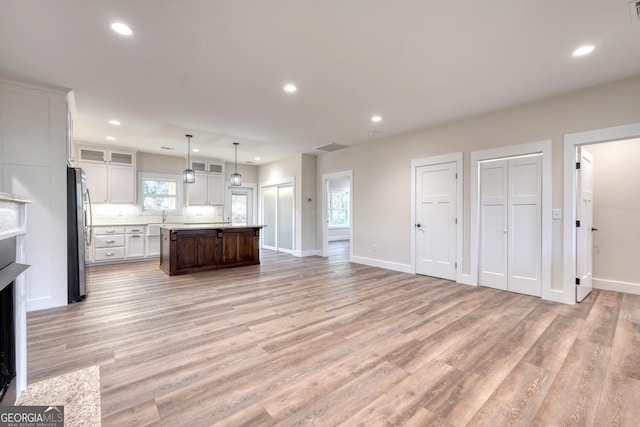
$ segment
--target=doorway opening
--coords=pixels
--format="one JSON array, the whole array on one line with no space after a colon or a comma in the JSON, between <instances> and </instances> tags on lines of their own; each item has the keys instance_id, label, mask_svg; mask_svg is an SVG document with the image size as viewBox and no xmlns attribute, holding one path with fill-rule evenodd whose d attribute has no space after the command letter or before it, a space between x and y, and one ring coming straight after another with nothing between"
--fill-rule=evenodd
<instances>
[{"instance_id":1,"label":"doorway opening","mask_svg":"<svg viewBox=\"0 0 640 427\"><path fill-rule=\"evenodd\" d=\"M344 171L342 172L332 173L323 175L322 180L323 196L322 201L322 257L337 255L348 255L350 260L352 258L353 234L353 198L352 171Z\"/></svg>"},{"instance_id":2,"label":"doorway opening","mask_svg":"<svg viewBox=\"0 0 640 427\"><path fill-rule=\"evenodd\" d=\"M627 191L630 186L638 185L636 166L625 161L635 162L637 150L640 143L640 123L566 135L564 139L564 208L565 212L564 233L564 284L567 295L567 303L579 302L589 294L591 287L629 293L640 294L640 279L633 263L627 261L638 257L637 238L640 234L635 226L638 210L633 208L635 194ZM593 218L581 211L586 202L580 178L584 163L582 154L585 150L592 154L593 174L593 190L591 196L593 212ZM576 169L576 163L581 163L580 170Z\"/></svg>"}]
</instances>

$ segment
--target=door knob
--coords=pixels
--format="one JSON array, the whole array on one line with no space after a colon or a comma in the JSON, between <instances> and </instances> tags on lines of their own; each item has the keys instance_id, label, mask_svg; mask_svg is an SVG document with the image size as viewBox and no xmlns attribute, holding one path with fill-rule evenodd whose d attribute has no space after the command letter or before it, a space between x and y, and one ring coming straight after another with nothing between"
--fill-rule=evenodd
<instances>
[{"instance_id":1,"label":"door knob","mask_svg":"<svg viewBox=\"0 0 640 427\"><path fill-rule=\"evenodd\" d=\"M591 231L593 232L594 231L598 231L598 228L593 228L592 226Z\"/></svg>"},{"instance_id":2,"label":"door knob","mask_svg":"<svg viewBox=\"0 0 640 427\"><path fill-rule=\"evenodd\" d=\"M421 224L419 223L417 224L416 225L417 228L421 228Z\"/></svg>"}]
</instances>

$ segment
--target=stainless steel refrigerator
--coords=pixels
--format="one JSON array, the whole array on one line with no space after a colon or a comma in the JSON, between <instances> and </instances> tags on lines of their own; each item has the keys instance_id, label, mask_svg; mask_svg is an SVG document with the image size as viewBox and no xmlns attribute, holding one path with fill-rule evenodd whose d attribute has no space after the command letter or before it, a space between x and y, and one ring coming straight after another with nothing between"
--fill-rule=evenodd
<instances>
[{"instance_id":1,"label":"stainless steel refrigerator","mask_svg":"<svg viewBox=\"0 0 640 427\"><path fill-rule=\"evenodd\" d=\"M80 168L67 167L67 223L68 281L68 303L79 301L86 297L88 292L88 276L86 266L86 253L91 245L92 223L91 201L84 171Z\"/></svg>"}]
</instances>

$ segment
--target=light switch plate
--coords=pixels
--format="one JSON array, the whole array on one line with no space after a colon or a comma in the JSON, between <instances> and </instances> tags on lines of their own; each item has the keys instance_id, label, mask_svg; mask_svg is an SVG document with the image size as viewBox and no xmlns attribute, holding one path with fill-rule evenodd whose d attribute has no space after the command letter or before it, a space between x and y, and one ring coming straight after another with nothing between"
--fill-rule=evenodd
<instances>
[{"instance_id":1,"label":"light switch plate","mask_svg":"<svg viewBox=\"0 0 640 427\"><path fill-rule=\"evenodd\" d=\"M562 219L562 210L560 209L553 209L553 219Z\"/></svg>"}]
</instances>

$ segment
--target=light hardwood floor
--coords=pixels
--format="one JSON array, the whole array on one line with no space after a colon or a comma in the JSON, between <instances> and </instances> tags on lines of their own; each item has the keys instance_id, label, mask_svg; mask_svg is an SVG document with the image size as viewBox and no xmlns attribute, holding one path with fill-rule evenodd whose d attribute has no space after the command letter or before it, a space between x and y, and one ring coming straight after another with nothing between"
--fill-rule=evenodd
<instances>
[{"instance_id":1,"label":"light hardwood floor","mask_svg":"<svg viewBox=\"0 0 640 427\"><path fill-rule=\"evenodd\" d=\"M263 252L261 266L170 277L161 272L156 261L90 268L91 290L86 302L28 314L28 366L30 382L91 366L100 365L103 426L150 425L189 426L398 425L415 426L584 425L589 426L636 425L640 419L640 297L597 290L580 305L566 306L531 297L348 263L348 252L338 244L329 258L295 258L286 254Z\"/></svg>"}]
</instances>

